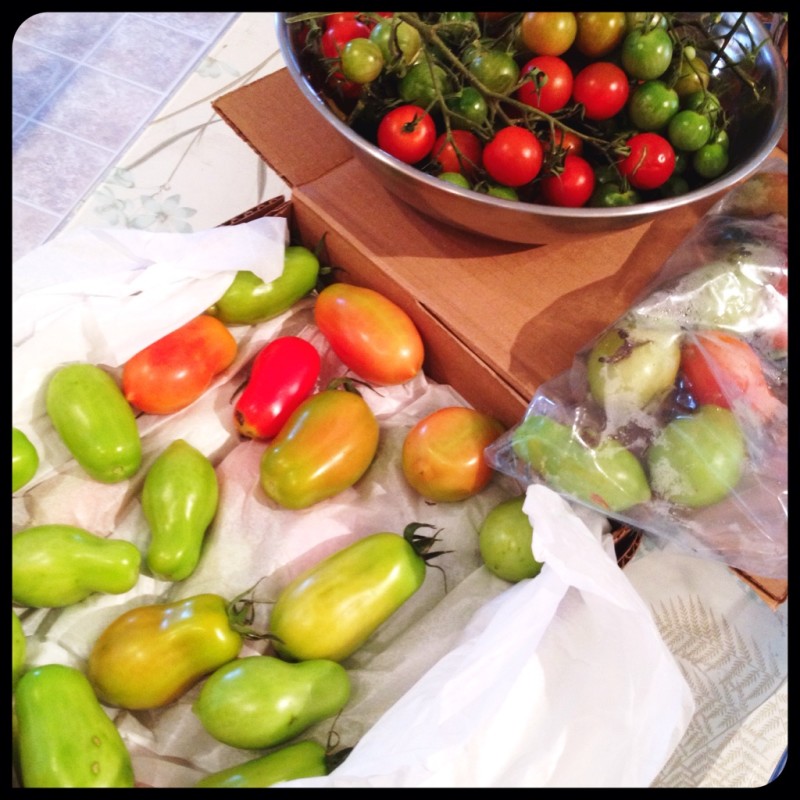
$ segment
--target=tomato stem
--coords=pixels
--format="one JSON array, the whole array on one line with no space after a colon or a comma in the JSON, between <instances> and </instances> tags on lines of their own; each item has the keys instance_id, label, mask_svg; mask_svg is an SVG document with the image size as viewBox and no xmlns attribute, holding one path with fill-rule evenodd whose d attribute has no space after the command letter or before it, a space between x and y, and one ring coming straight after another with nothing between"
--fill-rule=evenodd
<instances>
[{"instance_id":1,"label":"tomato stem","mask_svg":"<svg viewBox=\"0 0 800 800\"><path fill-rule=\"evenodd\" d=\"M431 551L432 546L440 540L439 535L443 529L437 529L435 534L431 536L417 533L420 528L436 528L432 525L418 522L408 523L404 530L403 535L406 540L412 547L417 554L427 563L435 557L452 552L451 550L445 550Z\"/></svg>"}]
</instances>

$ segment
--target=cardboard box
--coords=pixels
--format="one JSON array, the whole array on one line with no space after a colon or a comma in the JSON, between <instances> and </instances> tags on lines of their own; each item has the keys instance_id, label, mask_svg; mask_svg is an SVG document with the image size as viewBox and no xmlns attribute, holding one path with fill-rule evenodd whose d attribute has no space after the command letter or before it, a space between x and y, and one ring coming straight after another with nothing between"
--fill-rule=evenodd
<instances>
[{"instance_id":1,"label":"cardboard box","mask_svg":"<svg viewBox=\"0 0 800 800\"><path fill-rule=\"evenodd\" d=\"M426 344L425 372L435 380L453 386L470 404L512 426L520 420L539 385L571 367L574 354L623 313L644 290L666 260L718 198L711 198L669 212L630 228L583 239L536 246L502 242L456 230L423 215L387 191L354 157L350 144L311 107L285 68L217 99L212 106L239 136L292 187L291 222L302 243L312 248L323 238L331 264L343 268L340 279L377 289L405 309L417 325ZM786 599L785 582L762 581L750 584L768 603L776 605Z\"/></svg>"}]
</instances>

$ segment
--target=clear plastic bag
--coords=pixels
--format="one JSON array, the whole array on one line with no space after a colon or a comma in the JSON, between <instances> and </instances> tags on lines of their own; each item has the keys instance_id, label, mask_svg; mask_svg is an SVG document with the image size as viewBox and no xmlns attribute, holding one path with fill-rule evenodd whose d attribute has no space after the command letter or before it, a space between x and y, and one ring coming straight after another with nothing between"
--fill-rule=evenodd
<instances>
[{"instance_id":1,"label":"clear plastic bag","mask_svg":"<svg viewBox=\"0 0 800 800\"><path fill-rule=\"evenodd\" d=\"M752 176L714 205L665 263L654 281L623 315L576 354L571 369L540 385L522 420L486 450L492 467L525 483L543 483L574 500L641 529L658 541L760 576L787 577L788 454L788 337L787 166L781 159L771 158Z\"/></svg>"}]
</instances>

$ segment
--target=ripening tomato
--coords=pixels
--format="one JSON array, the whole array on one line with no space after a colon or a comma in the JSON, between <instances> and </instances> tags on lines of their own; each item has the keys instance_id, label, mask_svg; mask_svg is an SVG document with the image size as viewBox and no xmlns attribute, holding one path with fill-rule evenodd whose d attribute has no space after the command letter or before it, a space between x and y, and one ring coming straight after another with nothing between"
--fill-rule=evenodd
<instances>
[{"instance_id":1,"label":"ripening tomato","mask_svg":"<svg viewBox=\"0 0 800 800\"><path fill-rule=\"evenodd\" d=\"M86 673L99 699L110 705L135 710L162 707L174 701L205 676L238 656L243 642L242 627L227 601L218 595L206 593L165 603L148 604L130 609L113 620L103 631L94 643L88 659Z\"/></svg>"},{"instance_id":2,"label":"ripening tomato","mask_svg":"<svg viewBox=\"0 0 800 800\"><path fill-rule=\"evenodd\" d=\"M426 562L439 553L429 551L438 540L438 535L428 536L417 533L418 528L430 526L412 522L406 527L402 536L391 532L379 532L367 536L325 558L299 575L282 590L271 611L269 626L270 633L277 637L274 643L275 650L285 658L296 660L326 659L341 661L353 653L422 586L426 573Z\"/></svg>"},{"instance_id":3,"label":"ripening tomato","mask_svg":"<svg viewBox=\"0 0 800 800\"><path fill-rule=\"evenodd\" d=\"M529 130L516 126L509 126L497 132L491 141L486 144L483 151L483 166L491 178L498 183L511 187L520 187L532 181L539 173L543 159L543 148L536 136Z\"/></svg>"},{"instance_id":4,"label":"ripening tomato","mask_svg":"<svg viewBox=\"0 0 800 800\"><path fill-rule=\"evenodd\" d=\"M769 418L783 405L771 392L757 353L747 342L729 333L717 330L697 331L687 340L681 351L681 366L688 389L700 405L714 405L729 409L741 398L764 418Z\"/></svg>"},{"instance_id":5,"label":"ripening tomato","mask_svg":"<svg viewBox=\"0 0 800 800\"><path fill-rule=\"evenodd\" d=\"M560 110L569 102L573 89L573 73L567 62L557 56L541 55L529 60L522 68L520 75L523 79L532 73L531 77L522 84L516 93L517 99L546 113L550 113Z\"/></svg>"},{"instance_id":6,"label":"ripening tomato","mask_svg":"<svg viewBox=\"0 0 800 800\"><path fill-rule=\"evenodd\" d=\"M606 12L590 11L588 12L576 12L577 31L574 44L578 51L589 58L598 58L614 50L622 41L626 32L626 18L624 12Z\"/></svg>"},{"instance_id":7,"label":"ripening tomato","mask_svg":"<svg viewBox=\"0 0 800 800\"><path fill-rule=\"evenodd\" d=\"M379 426L371 409L357 392L336 388L329 388L310 397L299 405L263 453L260 464L260 484L267 496L284 508L301 509L336 495L355 484L369 468L376 454L379 440Z\"/></svg>"},{"instance_id":8,"label":"ripening tomato","mask_svg":"<svg viewBox=\"0 0 800 800\"><path fill-rule=\"evenodd\" d=\"M559 174L550 176L542 180L541 185L543 196L549 204L562 207L580 207L585 205L591 197L595 186L595 174L589 162L577 155L568 154L564 160L563 170Z\"/></svg>"},{"instance_id":9,"label":"ripening tomato","mask_svg":"<svg viewBox=\"0 0 800 800\"><path fill-rule=\"evenodd\" d=\"M566 52L571 47L575 40L577 32L577 21L574 12L565 12L539 11L539 12L525 12L520 23L520 38L525 45L533 54L559 56Z\"/></svg>"},{"instance_id":10,"label":"ripening tomato","mask_svg":"<svg viewBox=\"0 0 800 800\"><path fill-rule=\"evenodd\" d=\"M189 406L207 389L215 376L231 365L237 353L237 342L225 325L217 319L204 313L141 350L124 364L122 375L122 389L128 402L145 413L158 414L170 414Z\"/></svg>"},{"instance_id":11,"label":"ripening tomato","mask_svg":"<svg viewBox=\"0 0 800 800\"><path fill-rule=\"evenodd\" d=\"M453 406L439 409L419 421L407 434L402 448L402 465L403 473L410 486L425 498L438 502L454 502L466 499L480 492L491 480L493 470L484 457L484 449L504 432L503 424L493 418L470 407Z\"/></svg>"},{"instance_id":12,"label":"ripening tomato","mask_svg":"<svg viewBox=\"0 0 800 800\"><path fill-rule=\"evenodd\" d=\"M436 128L432 117L419 105L407 104L393 109L382 118L377 131L377 143L380 148L404 163L415 164L430 154L436 139Z\"/></svg>"},{"instance_id":13,"label":"ripening tomato","mask_svg":"<svg viewBox=\"0 0 800 800\"><path fill-rule=\"evenodd\" d=\"M618 167L621 174L628 179L629 183L636 189L647 190L658 188L672 176L675 168L675 152L668 140L658 134L651 132L646 132L633 135L626 143L630 153L618 163Z\"/></svg>"},{"instance_id":14,"label":"ripening tomato","mask_svg":"<svg viewBox=\"0 0 800 800\"><path fill-rule=\"evenodd\" d=\"M337 281L319 292L314 309L315 322L340 360L362 380L379 385L394 385L406 382L420 372L424 358L424 344L415 323L404 310L384 295L371 289Z\"/></svg>"},{"instance_id":15,"label":"ripening tomato","mask_svg":"<svg viewBox=\"0 0 800 800\"><path fill-rule=\"evenodd\" d=\"M319 353L311 343L297 336L282 336L271 341L259 351L252 365L246 387L238 398L234 408L234 422L240 434L249 438L269 439L275 436L297 406L312 393L320 373L321 361Z\"/></svg>"},{"instance_id":16,"label":"ripening tomato","mask_svg":"<svg viewBox=\"0 0 800 800\"><path fill-rule=\"evenodd\" d=\"M482 144L475 134L466 130L456 129L442 134L437 138L430 157L438 164L439 173L460 173L469 179L473 179L480 168L481 160Z\"/></svg>"},{"instance_id":17,"label":"ripening tomato","mask_svg":"<svg viewBox=\"0 0 800 800\"><path fill-rule=\"evenodd\" d=\"M614 63L606 61L599 61L588 64L575 75L573 85L573 98L575 102L583 104L586 117L591 120L606 120L614 116L624 108L629 96L629 88L628 77L624 71Z\"/></svg>"}]
</instances>

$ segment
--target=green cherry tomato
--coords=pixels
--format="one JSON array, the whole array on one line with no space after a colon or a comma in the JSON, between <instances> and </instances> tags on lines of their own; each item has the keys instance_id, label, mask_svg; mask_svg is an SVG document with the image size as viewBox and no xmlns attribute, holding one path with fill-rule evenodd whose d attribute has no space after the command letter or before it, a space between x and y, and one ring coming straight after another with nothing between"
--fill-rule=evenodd
<instances>
[{"instance_id":1,"label":"green cherry tomato","mask_svg":"<svg viewBox=\"0 0 800 800\"><path fill-rule=\"evenodd\" d=\"M637 86L632 92L628 100L627 111L632 124L640 131L657 131L665 127L670 120L679 110L680 101L676 92L660 80L649 80Z\"/></svg>"},{"instance_id":2,"label":"green cherry tomato","mask_svg":"<svg viewBox=\"0 0 800 800\"><path fill-rule=\"evenodd\" d=\"M590 351L587 360L587 374L590 391L596 402L605 407L608 413L621 413L635 409L643 409L652 402L660 400L673 386L680 366L680 353L681 335L679 330L647 328L630 324L622 324L609 329L601 335Z\"/></svg>"},{"instance_id":3,"label":"green cherry tomato","mask_svg":"<svg viewBox=\"0 0 800 800\"><path fill-rule=\"evenodd\" d=\"M685 53L678 66L673 84L672 84L679 97L683 98L698 91L705 91L708 87L710 75L707 65L699 56L695 55L688 59Z\"/></svg>"},{"instance_id":4,"label":"green cherry tomato","mask_svg":"<svg viewBox=\"0 0 800 800\"><path fill-rule=\"evenodd\" d=\"M222 743L242 749L264 749L281 744L298 735L312 725L336 715L343 709L350 696L351 687L347 670L335 661L319 659L290 663L268 655L259 655L234 660L216 670L204 683L192 709L208 733Z\"/></svg>"},{"instance_id":5,"label":"green cherry tomato","mask_svg":"<svg viewBox=\"0 0 800 800\"><path fill-rule=\"evenodd\" d=\"M472 189L468 179L462 174L458 172L442 172L437 177L442 180L466 189Z\"/></svg>"},{"instance_id":6,"label":"green cherry tomato","mask_svg":"<svg viewBox=\"0 0 800 800\"><path fill-rule=\"evenodd\" d=\"M619 183L613 182L598 183L594 191L589 201L588 205L592 207L616 207L633 205L639 203L641 199L639 193L631 187L623 188Z\"/></svg>"},{"instance_id":7,"label":"green cherry tomato","mask_svg":"<svg viewBox=\"0 0 800 800\"><path fill-rule=\"evenodd\" d=\"M219 492L217 477L212 464L206 456L183 439L176 439L155 460L146 475L141 494L142 509L150 529L151 537L146 556L147 565L153 575L161 580L180 581L192 574L198 564L206 532L217 511Z\"/></svg>"},{"instance_id":8,"label":"green cherry tomato","mask_svg":"<svg viewBox=\"0 0 800 800\"><path fill-rule=\"evenodd\" d=\"M670 120L667 127L667 136L674 148L687 152L693 152L698 150L707 143L711 135L711 124L705 115L695 111L684 109L676 113Z\"/></svg>"},{"instance_id":9,"label":"green cherry tomato","mask_svg":"<svg viewBox=\"0 0 800 800\"><path fill-rule=\"evenodd\" d=\"M422 586L426 573L426 559L436 556L428 550L438 540L436 536L424 536L416 532L422 525L411 523L402 536L391 532L382 532L369 535L325 558L299 575L282 590L271 611L269 632L277 638L274 643L275 650L284 658L295 660L327 659L340 662L352 654Z\"/></svg>"},{"instance_id":10,"label":"green cherry tomato","mask_svg":"<svg viewBox=\"0 0 800 800\"><path fill-rule=\"evenodd\" d=\"M673 48L672 40L668 32L660 27L655 27L648 30L638 28L626 34L622 44L620 56L623 68L632 77L638 80L653 80L658 78L666 72L672 60Z\"/></svg>"},{"instance_id":11,"label":"green cherry tomato","mask_svg":"<svg viewBox=\"0 0 800 800\"><path fill-rule=\"evenodd\" d=\"M320 267L319 260L313 252L302 246L289 246L285 249L282 273L272 281L265 282L251 271L239 271L222 297L206 312L227 324L253 324L268 320L286 311L315 287L319 276Z\"/></svg>"},{"instance_id":12,"label":"green cherry tomato","mask_svg":"<svg viewBox=\"0 0 800 800\"><path fill-rule=\"evenodd\" d=\"M506 200L515 201L519 201L519 196L516 190L511 187L495 184L489 184L486 189L486 193L491 196Z\"/></svg>"},{"instance_id":13,"label":"green cherry tomato","mask_svg":"<svg viewBox=\"0 0 800 800\"><path fill-rule=\"evenodd\" d=\"M532 551L533 528L527 515L523 510L525 495L499 502L485 517L479 529L479 549L484 564L491 572L504 580L515 583L524 579L537 577L543 565L534 558Z\"/></svg>"},{"instance_id":14,"label":"green cherry tomato","mask_svg":"<svg viewBox=\"0 0 800 800\"><path fill-rule=\"evenodd\" d=\"M682 97L681 104L684 109L695 111L700 113L706 116L713 127L716 123L718 118L722 112L721 104L716 94L708 91L697 91Z\"/></svg>"},{"instance_id":15,"label":"green cherry tomato","mask_svg":"<svg viewBox=\"0 0 800 800\"><path fill-rule=\"evenodd\" d=\"M377 23L370 33L370 40L379 47L385 63L389 65L400 63L411 65L418 56L421 46L421 37L417 30L405 22L393 19L387 19Z\"/></svg>"},{"instance_id":16,"label":"green cherry tomato","mask_svg":"<svg viewBox=\"0 0 800 800\"><path fill-rule=\"evenodd\" d=\"M12 635L11 639L12 643L12 694L18 682L24 672L27 653L27 643L22 624L18 615L12 608Z\"/></svg>"},{"instance_id":17,"label":"green cherry tomato","mask_svg":"<svg viewBox=\"0 0 800 800\"><path fill-rule=\"evenodd\" d=\"M260 464L260 485L267 496L282 507L296 510L308 507L338 494L352 486L365 474L376 454L379 440L379 428L376 418L364 399L357 393L332 387L311 396L298 406L263 453Z\"/></svg>"},{"instance_id":18,"label":"green cherry tomato","mask_svg":"<svg viewBox=\"0 0 800 800\"><path fill-rule=\"evenodd\" d=\"M379 45L367 38L357 37L347 42L341 52L341 68L344 75L347 79L359 84L369 83L377 79L383 70L384 64L384 58Z\"/></svg>"},{"instance_id":19,"label":"green cherry tomato","mask_svg":"<svg viewBox=\"0 0 800 800\"><path fill-rule=\"evenodd\" d=\"M159 708L173 702L204 677L239 655L243 639L237 615L230 609L227 601L218 595L206 593L166 603L146 604L124 612L110 623L96 640L89 655L86 672L96 693L103 703L134 710Z\"/></svg>"},{"instance_id":20,"label":"green cherry tomato","mask_svg":"<svg viewBox=\"0 0 800 800\"><path fill-rule=\"evenodd\" d=\"M446 98L446 104L451 111L460 116L453 116L452 121L453 127L459 129L468 129L482 126L487 120L488 107L485 98L478 90L470 86L465 86L457 95Z\"/></svg>"},{"instance_id":21,"label":"green cherry tomato","mask_svg":"<svg viewBox=\"0 0 800 800\"><path fill-rule=\"evenodd\" d=\"M325 747L312 740L307 740L290 744L266 754L226 769L208 775L197 782L194 788L266 788L280 782L308 777L323 776L329 774L329 765Z\"/></svg>"},{"instance_id":22,"label":"green cherry tomato","mask_svg":"<svg viewBox=\"0 0 800 800\"><path fill-rule=\"evenodd\" d=\"M642 466L633 454L613 439L604 440L596 447L590 447L581 440L571 427L541 415L528 417L515 431L512 442L515 453L551 484L554 489L607 511L618 512L650 500L651 496L649 485Z\"/></svg>"},{"instance_id":23,"label":"green cherry tomato","mask_svg":"<svg viewBox=\"0 0 800 800\"><path fill-rule=\"evenodd\" d=\"M59 524L49 524L26 528L12 536L12 600L24 606L53 608L74 605L94 593L121 594L132 589L138 581L141 558L139 550L130 542L103 537L78 527Z\"/></svg>"},{"instance_id":24,"label":"green cherry tomato","mask_svg":"<svg viewBox=\"0 0 800 800\"><path fill-rule=\"evenodd\" d=\"M727 168L729 163L729 156L727 147L722 142L706 143L696 151L692 158L692 166L695 172L702 177L708 179L713 179L723 174Z\"/></svg>"},{"instance_id":25,"label":"green cherry tomato","mask_svg":"<svg viewBox=\"0 0 800 800\"><path fill-rule=\"evenodd\" d=\"M426 61L422 61L410 67L408 71L399 82L399 95L406 103L418 105L425 108L435 100L438 92L444 95L449 94L453 89L452 81L447 72L437 64L430 64Z\"/></svg>"},{"instance_id":26,"label":"green cherry tomato","mask_svg":"<svg viewBox=\"0 0 800 800\"><path fill-rule=\"evenodd\" d=\"M84 673L75 668L58 664L50 664L29 669L19 681L15 695L15 706L18 723L18 739L21 782L24 788L133 788L134 780L131 758L118 730L97 699Z\"/></svg>"},{"instance_id":27,"label":"green cherry tomato","mask_svg":"<svg viewBox=\"0 0 800 800\"><path fill-rule=\"evenodd\" d=\"M46 391L46 405L47 413L56 431L77 462L93 479L106 483L115 483L127 479L136 473L141 465L142 453L141 441L133 410L112 376L94 364L76 363L60 367L49 381Z\"/></svg>"},{"instance_id":28,"label":"green cherry tomato","mask_svg":"<svg viewBox=\"0 0 800 800\"><path fill-rule=\"evenodd\" d=\"M688 181L681 174L673 174L658 190L662 197L676 197L684 194L691 190Z\"/></svg>"},{"instance_id":29,"label":"green cherry tomato","mask_svg":"<svg viewBox=\"0 0 800 800\"><path fill-rule=\"evenodd\" d=\"M517 82L520 72L520 68L511 54L504 50L496 49L483 49L468 63L468 69L472 75L492 92L506 95L510 93Z\"/></svg>"},{"instance_id":30,"label":"green cherry tomato","mask_svg":"<svg viewBox=\"0 0 800 800\"><path fill-rule=\"evenodd\" d=\"M743 472L746 456L744 436L734 415L730 410L713 405L703 405L693 415L677 417L665 426L646 454L653 492L672 503L692 508L708 506L720 501L734 490Z\"/></svg>"},{"instance_id":31,"label":"green cherry tomato","mask_svg":"<svg viewBox=\"0 0 800 800\"><path fill-rule=\"evenodd\" d=\"M16 427L12 427L12 493L24 487L35 475L39 465L39 456L35 447L23 431Z\"/></svg>"}]
</instances>

